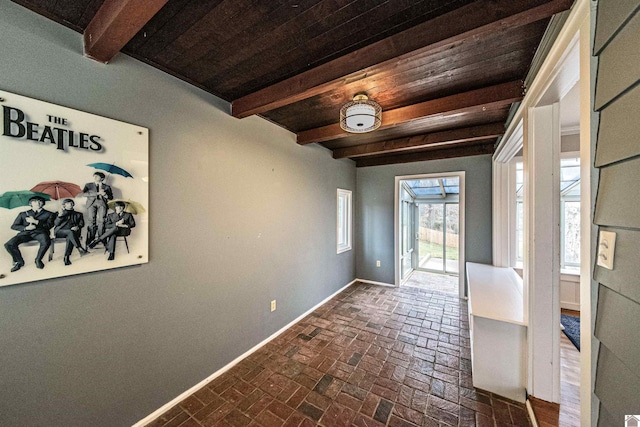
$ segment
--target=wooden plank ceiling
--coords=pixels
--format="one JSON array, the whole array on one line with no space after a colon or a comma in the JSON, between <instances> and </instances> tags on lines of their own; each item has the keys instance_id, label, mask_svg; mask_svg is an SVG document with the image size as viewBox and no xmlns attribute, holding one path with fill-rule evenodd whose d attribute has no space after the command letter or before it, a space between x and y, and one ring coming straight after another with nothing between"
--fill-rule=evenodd
<instances>
[{"instance_id":1,"label":"wooden plank ceiling","mask_svg":"<svg viewBox=\"0 0 640 427\"><path fill-rule=\"evenodd\" d=\"M334 158L352 158L359 167L492 153L498 137L503 134L510 106L524 96L523 82L552 15L567 10L574 0L152 0L13 0L19 4L84 34L86 56L108 63L118 50L201 88L231 103L231 114L239 119L257 114L297 134L298 144L321 144L333 151ZM378 130L363 134L348 134L339 127L339 108L362 91L383 107L382 124Z\"/></svg>"}]
</instances>

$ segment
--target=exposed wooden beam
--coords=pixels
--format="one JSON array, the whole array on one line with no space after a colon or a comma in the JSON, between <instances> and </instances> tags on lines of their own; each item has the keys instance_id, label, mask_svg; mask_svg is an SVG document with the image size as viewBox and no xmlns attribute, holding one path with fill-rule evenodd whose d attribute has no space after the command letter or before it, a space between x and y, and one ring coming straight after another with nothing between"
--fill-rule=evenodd
<instances>
[{"instance_id":1,"label":"exposed wooden beam","mask_svg":"<svg viewBox=\"0 0 640 427\"><path fill-rule=\"evenodd\" d=\"M508 105L523 98L522 81L514 81L479 89L387 111L382 113L382 124L378 130L382 130L417 119L438 115L445 115L480 111L495 107ZM301 145L332 140L354 135L341 129L339 123L334 124L297 133L297 142Z\"/></svg>"},{"instance_id":2,"label":"exposed wooden beam","mask_svg":"<svg viewBox=\"0 0 640 427\"><path fill-rule=\"evenodd\" d=\"M504 123L491 123L493 124L475 126L464 128L445 131L380 142L359 145L350 147L334 149L333 155L334 159L345 158L360 157L388 153L392 153L418 149L427 147L442 146L451 144L496 138L504 134L505 130Z\"/></svg>"},{"instance_id":3,"label":"exposed wooden beam","mask_svg":"<svg viewBox=\"0 0 640 427\"><path fill-rule=\"evenodd\" d=\"M425 53L452 44L479 37L483 35L529 24L566 10L572 6L573 0L479 0L409 29L288 79L240 98L232 102L232 115L239 118L262 113L303 100L327 91L339 88L373 74L392 69L400 61L412 56Z\"/></svg>"},{"instance_id":4,"label":"exposed wooden beam","mask_svg":"<svg viewBox=\"0 0 640 427\"><path fill-rule=\"evenodd\" d=\"M108 63L162 7L166 4L168 0L106 0L88 25L84 33L84 55L101 63Z\"/></svg>"},{"instance_id":5,"label":"exposed wooden beam","mask_svg":"<svg viewBox=\"0 0 640 427\"><path fill-rule=\"evenodd\" d=\"M363 167L403 163L461 157L489 154L493 154L495 147L495 141L482 143L473 143L473 145L466 145L461 147L447 148L423 152L391 155L387 156L367 157L356 160L356 167Z\"/></svg>"}]
</instances>

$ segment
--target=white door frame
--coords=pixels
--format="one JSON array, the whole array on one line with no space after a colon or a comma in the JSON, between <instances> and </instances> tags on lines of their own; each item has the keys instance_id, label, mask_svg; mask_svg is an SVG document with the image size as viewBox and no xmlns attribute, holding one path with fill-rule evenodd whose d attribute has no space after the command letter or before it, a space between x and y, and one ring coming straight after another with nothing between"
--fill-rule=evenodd
<instances>
[{"instance_id":1,"label":"white door frame","mask_svg":"<svg viewBox=\"0 0 640 427\"><path fill-rule=\"evenodd\" d=\"M523 151L524 189L524 252L523 279L525 284L524 301L528 311L528 392L535 397L551 402L560 403L560 221L559 179L560 167L560 110L558 101L550 105L539 105L528 108L528 114L525 118L525 135Z\"/></svg>"},{"instance_id":2,"label":"white door frame","mask_svg":"<svg viewBox=\"0 0 640 427\"><path fill-rule=\"evenodd\" d=\"M459 180L459 276L459 298L466 298L465 291L465 171L454 171L447 172L401 176L395 176L394 205L394 249L395 271L395 286L399 287L401 283L400 246L400 235L399 231L400 223L400 187L403 180L430 179L448 177L457 177Z\"/></svg>"},{"instance_id":3,"label":"white door frame","mask_svg":"<svg viewBox=\"0 0 640 427\"><path fill-rule=\"evenodd\" d=\"M592 335L591 316L591 223L590 216L592 207L591 199L590 174L592 165L590 117L591 113L590 99L591 87L590 60L591 60L590 19L592 8L590 0L576 0L566 21L537 75L521 104L494 155L494 216L507 220L508 214L504 197L495 198L495 191L502 191L496 183L504 178L508 168L503 164L512 157L518 141L522 144L522 134L527 135L526 123L523 133L523 123L528 116L530 109L544 105L550 105L562 98L568 89L579 79L580 95L580 126L581 188L581 262L580 285L581 315L581 352L580 389L581 425L587 427L591 425L592 401L591 339ZM509 263L508 239L504 227L494 228L494 263L503 264ZM558 384L548 375L546 379L537 379L546 383L542 389L547 389L549 384ZM535 386L529 377L528 392L536 397ZM529 318L529 328L536 326L536 319ZM572 56L575 61L573 67L565 67ZM528 317L533 313L526 312L531 308L527 302L524 309ZM530 370L533 361L529 358Z\"/></svg>"}]
</instances>

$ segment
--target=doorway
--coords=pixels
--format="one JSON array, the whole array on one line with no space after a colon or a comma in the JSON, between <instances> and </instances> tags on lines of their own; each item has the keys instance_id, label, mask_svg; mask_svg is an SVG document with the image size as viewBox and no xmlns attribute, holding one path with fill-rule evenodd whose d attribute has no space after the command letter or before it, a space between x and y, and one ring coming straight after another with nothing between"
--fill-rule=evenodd
<instances>
[{"instance_id":1,"label":"doorway","mask_svg":"<svg viewBox=\"0 0 640 427\"><path fill-rule=\"evenodd\" d=\"M418 229L416 234L417 244L416 269L444 274L458 275L459 271L458 261L459 257L459 203L455 202L416 202L416 210Z\"/></svg>"},{"instance_id":2,"label":"doorway","mask_svg":"<svg viewBox=\"0 0 640 427\"><path fill-rule=\"evenodd\" d=\"M561 315L561 245L567 245L569 237L575 239L575 234L569 229L569 236L560 233L562 187L560 178L562 161L559 139L569 130L578 135L579 165L583 179L574 187L566 186L564 214L573 216L564 220L574 224L580 217L579 248L580 268L573 289L573 298L579 297L581 332L580 368L573 378L580 378L579 423L589 426L592 416L591 340L592 334L591 306L592 241L595 235L591 220L593 191L589 177L594 175L591 141L591 107L588 101L591 89L590 64L590 10L588 1L576 1L567 20L525 96L494 155L494 241L494 264L504 267L514 266L515 242L512 232L516 227L512 222L512 212L515 208L509 197L516 194L510 175L508 162L523 146L524 164L523 173L528 175L529 184L523 195L526 222L516 225L524 231L521 237L525 243L522 254L525 309L528 315L527 394L550 402L559 403L562 418L564 386L561 381L561 334L559 326ZM562 113L565 107L579 113L573 127ZM574 251L564 262L569 267L579 258ZM571 199L572 191L580 186L580 202ZM572 88L577 96L575 106L569 107ZM580 204L579 216L576 208Z\"/></svg>"},{"instance_id":3,"label":"doorway","mask_svg":"<svg viewBox=\"0 0 640 427\"><path fill-rule=\"evenodd\" d=\"M464 296L464 280L463 276L464 256L464 172L452 172L448 173L396 177L396 286L403 285L425 287Z\"/></svg>"}]
</instances>

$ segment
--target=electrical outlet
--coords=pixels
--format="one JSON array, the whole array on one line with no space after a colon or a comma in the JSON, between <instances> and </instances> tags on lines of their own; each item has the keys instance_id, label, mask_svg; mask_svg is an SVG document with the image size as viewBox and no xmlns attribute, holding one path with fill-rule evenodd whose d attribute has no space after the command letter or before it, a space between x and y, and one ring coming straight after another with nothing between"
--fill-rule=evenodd
<instances>
[{"instance_id":1,"label":"electrical outlet","mask_svg":"<svg viewBox=\"0 0 640 427\"><path fill-rule=\"evenodd\" d=\"M382 261L378 260L376 262L376 267L380 267L381 266L381 262Z\"/></svg>"},{"instance_id":2,"label":"electrical outlet","mask_svg":"<svg viewBox=\"0 0 640 427\"><path fill-rule=\"evenodd\" d=\"M276 300L272 300L271 303L271 312L276 311Z\"/></svg>"}]
</instances>

